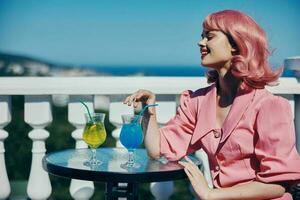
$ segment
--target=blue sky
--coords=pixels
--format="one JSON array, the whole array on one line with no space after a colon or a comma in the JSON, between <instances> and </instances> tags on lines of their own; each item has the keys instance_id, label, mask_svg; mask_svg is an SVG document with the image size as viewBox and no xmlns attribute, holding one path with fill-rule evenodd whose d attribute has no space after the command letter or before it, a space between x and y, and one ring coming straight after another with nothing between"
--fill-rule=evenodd
<instances>
[{"instance_id":1,"label":"blue sky","mask_svg":"<svg viewBox=\"0 0 300 200\"><path fill-rule=\"evenodd\" d=\"M199 50L196 44L200 38L202 21L209 13L225 9L236 9L245 12L254 18L265 30L269 38L270 48L275 50L269 61L276 65L283 63L285 57L300 56L300 25L300 0L228 0L224 1L216 0L91 0L0 0L0 51L5 52L36 57L53 62L75 65L118 65L169 66L176 65L197 66L200 62Z\"/></svg>"}]
</instances>

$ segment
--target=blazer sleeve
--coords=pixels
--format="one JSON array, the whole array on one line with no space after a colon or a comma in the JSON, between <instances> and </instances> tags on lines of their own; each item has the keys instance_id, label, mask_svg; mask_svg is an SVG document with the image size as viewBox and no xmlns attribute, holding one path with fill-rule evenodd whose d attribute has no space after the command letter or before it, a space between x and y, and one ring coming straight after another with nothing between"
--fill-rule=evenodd
<instances>
[{"instance_id":1,"label":"blazer sleeve","mask_svg":"<svg viewBox=\"0 0 300 200\"><path fill-rule=\"evenodd\" d=\"M192 91L184 91L181 95L180 100L180 104L177 110L175 117L170 120L165 126L159 129L160 137L160 148L161 156L165 157L169 160L178 160L188 154L188 149L191 138L195 128L196 120L196 103L191 101Z\"/></svg>"},{"instance_id":2,"label":"blazer sleeve","mask_svg":"<svg viewBox=\"0 0 300 200\"><path fill-rule=\"evenodd\" d=\"M258 112L256 123L258 137L255 146L255 153L257 158L260 162L260 170L258 171L256 176L258 181L265 182L279 182L286 181L292 183L293 181L300 180L300 158L295 146L295 132L292 112L291 111L291 107L288 101L281 97L273 96L263 102Z\"/></svg>"}]
</instances>

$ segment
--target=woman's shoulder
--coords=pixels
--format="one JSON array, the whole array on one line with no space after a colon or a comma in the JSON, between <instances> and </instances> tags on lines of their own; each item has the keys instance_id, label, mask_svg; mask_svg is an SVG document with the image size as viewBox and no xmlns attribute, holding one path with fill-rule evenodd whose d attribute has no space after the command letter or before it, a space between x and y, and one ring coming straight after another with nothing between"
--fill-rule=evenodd
<instances>
[{"instance_id":1,"label":"woman's shoulder","mask_svg":"<svg viewBox=\"0 0 300 200\"><path fill-rule=\"evenodd\" d=\"M284 109L290 107L289 101L285 98L281 96L276 95L272 93L266 89L258 89L256 93L256 98L255 98L260 108L266 108L275 109L282 108Z\"/></svg>"},{"instance_id":2,"label":"woman's shoulder","mask_svg":"<svg viewBox=\"0 0 300 200\"><path fill-rule=\"evenodd\" d=\"M209 94L214 91L215 87L214 85L211 85L209 86L195 90L196 91L189 90L185 90L185 91L181 93L180 100L180 104L182 105L187 104L194 105L198 105L204 98L205 97Z\"/></svg>"},{"instance_id":3,"label":"woman's shoulder","mask_svg":"<svg viewBox=\"0 0 300 200\"><path fill-rule=\"evenodd\" d=\"M187 90L183 91L181 95L189 98L192 98L204 96L210 92L215 88L215 85L213 84L211 85L210 85L206 87L201 88L194 91L190 90Z\"/></svg>"}]
</instances>

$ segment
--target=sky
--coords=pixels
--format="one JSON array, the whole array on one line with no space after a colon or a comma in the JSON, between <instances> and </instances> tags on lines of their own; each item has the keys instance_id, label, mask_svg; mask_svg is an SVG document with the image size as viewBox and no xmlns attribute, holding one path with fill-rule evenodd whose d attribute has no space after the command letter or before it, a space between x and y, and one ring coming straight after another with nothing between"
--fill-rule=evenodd
<instances>
[{"instance_id":1,"label":"sky","mask_svg":"<svg viewBox=\"0 0 300 200\"><path fill-rule=\"evenodd\" d=\"M300 25L300 0L294 0L209 0L72 0L0 0L0 52L29 56L56 63L74 65L103 65L107 66L114 65L121 66L125 65L136 66L196 66L200 64L199 48L197 46L202 30L202 20L210 13L226 9L235 9L246 13L255 19L267 33L271 50L274 50L270 60L274 65L283 64L285 57L300 56Z\"/></svg>"}]
</instances>

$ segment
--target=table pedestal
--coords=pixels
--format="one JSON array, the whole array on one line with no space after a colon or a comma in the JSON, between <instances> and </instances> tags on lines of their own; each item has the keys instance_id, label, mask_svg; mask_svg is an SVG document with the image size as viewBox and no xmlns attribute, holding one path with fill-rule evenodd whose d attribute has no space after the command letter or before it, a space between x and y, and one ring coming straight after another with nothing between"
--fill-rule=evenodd
<instances>
[{"instance_id":1,"label":"table pedestal","mask_svg":"<svg viewBox=\"0 0 300 200\"><path fill-rule=\"evenodd\" d=\"M126 197L127 200L138 200L138 184L136 183L127 183L127 185L119 185L119 183L113 183L110 182L106 183L106 190L105 197L106 195L106 200L118 200L118 197Z\"/></svg>"}]
</instances>

